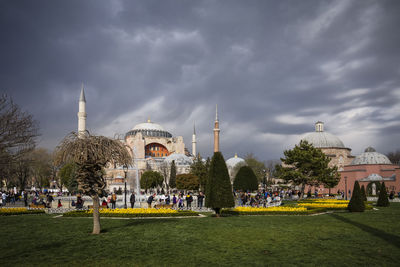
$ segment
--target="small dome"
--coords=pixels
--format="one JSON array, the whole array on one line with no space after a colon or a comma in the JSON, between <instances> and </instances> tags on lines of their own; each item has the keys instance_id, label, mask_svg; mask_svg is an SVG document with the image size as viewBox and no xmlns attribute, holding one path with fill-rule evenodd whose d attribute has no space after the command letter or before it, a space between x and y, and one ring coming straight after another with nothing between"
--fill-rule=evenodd
<instances>
[{"instance_id":1,"label":"small dome","mask_svg":"<svg viewBox=\"0 0 400 267\"><path fill-rule=\"evenodd\" d=\"M342 141L337 137L336 136L324 131L323 122L318 121L315 125L315 127L316 131L311 133L307 134L302 140L306 141L311 144L315 147L320 148L345 148L345 147Z\"/></svg>"},{"instance_id":2,"label":"small dome","mask_svg":"<svg viewBox=\"0 0 400 267\"><path fill-rule=\"evenodd\" d=\"M376 150L371 147L368 147L365 151L365 152L356 157L352 162L351 165L355 165L374 164L392 164L388 157L380 153L376 152Z\"/></svg>"},{"instance_id":3,"label":"small dome","mask_svg":"<svg viewBox=\"0 0 400 267\"><path fill-rule=\"evenodd\" d=\"M245 160L237 156L236 152L235 155L235 156L226 160L226 163L227 167L232 169L235 168L236 165L240 163L245 163Z\"/></svg>"},{"instance_id":4,"label":"small dome","mask_svg":"<svg viewBox=\"0 0 400 267\"><path fill-rule=\"evenodd\" d=\"M137 134L139 132L141 132L143 136L154 137L167 137L169 138L173 136L169 133L170 132L165 131L163 127L160 125L149 120L147 122L138 124L134 126L134 128L125 135L128 136L133 136Z\"/></svg>"},{"instance_id":5,"label":"small dome","mask_svg":"<svg viewBox=\"0 0 400 267\"><path fill-rule=\"evenodd\" d=\"M366 148L364 152L376 152L376 151L373 147L370 147Z\"/></svg>"},{"instance_id":6,"label":"small dome","mask_svg":"<svg viewBox=\"0 0 400 267\"><path fill-rule=\"evenodd\" d=\"M172 154L170 154L167 158L166 156L165 161L169 164L173 163L171 162L174 161L175 161L175 165L191 165L193 162L193 160L185 155L184 154L174 153Z\"/></svg>"}]
</instances>

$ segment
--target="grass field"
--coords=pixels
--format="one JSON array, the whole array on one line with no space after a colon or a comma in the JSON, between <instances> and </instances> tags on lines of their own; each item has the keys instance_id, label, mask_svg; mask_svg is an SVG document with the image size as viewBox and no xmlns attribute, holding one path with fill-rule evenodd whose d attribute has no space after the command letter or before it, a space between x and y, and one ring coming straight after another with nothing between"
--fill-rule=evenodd
<instances>
[{"instance_id":1,"label":"grass field","mask_svg":"<svg viewBox=\"0 0 400 267\"><path fill-rule=\"evenodd\" d=\"M398 266L400 254L400 204L394 203L388 208L381 208L377 211L367 211L363 213L337 213L314 216L247 216L194 218L142 219L102 219L103 234L96 236L91 235L92 220L87 218L54 218L49 215L0 216L0 266L65 265L98 266L102 265L121 266L214 266L218 265L235 266L285 266L290 265L295 266Z\"/></svg>"}]
</instances>

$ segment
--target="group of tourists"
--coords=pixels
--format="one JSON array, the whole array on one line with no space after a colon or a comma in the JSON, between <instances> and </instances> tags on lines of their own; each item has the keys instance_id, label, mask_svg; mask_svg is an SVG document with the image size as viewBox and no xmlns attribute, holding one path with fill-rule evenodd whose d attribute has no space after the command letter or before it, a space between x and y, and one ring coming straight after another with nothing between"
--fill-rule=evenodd
<instances>
[{"instance_id":1,"label":"group of tourists","mask_svg":"<svg viewBox=\"0 0 400 267\"><path fill-rule=\"evenodd\" d=\"M195 206L191 205L194 201L193 193L189 192L186 195L182 190L180 193L172 194L172 198L169 194L162 194L158 195L155 193L151 194L147 199L147 203L149 208L154 207L158 207L169 206L172 208L176 208L181 210L185 209L192 209L196 207L199 209L202 209L204 205L204 194L205 193L201 192L196 196L197 202ZM154 201L154 206L153 204Z\"/></svg>"}]
</instances>

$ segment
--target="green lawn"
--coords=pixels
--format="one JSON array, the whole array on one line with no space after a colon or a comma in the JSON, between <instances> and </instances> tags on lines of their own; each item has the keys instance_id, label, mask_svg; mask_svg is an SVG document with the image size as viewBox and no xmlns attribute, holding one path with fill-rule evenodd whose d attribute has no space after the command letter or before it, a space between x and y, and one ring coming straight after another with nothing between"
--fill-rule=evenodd
<instances>
[{"instance_id":1,"label":"green lawn","mask_svg":"<svg viewBox=\"0 0 400 267\"><path fill-rule=\"evenodd\" d=\"M92 220L85 218L55 218L49 215L34 215L4 216L0 217L0 266L22 265L26 266L39 265L72 265L91 266L95 265L146 266L214 266L218 265L235 266L285 266L289 265L330 266L398 266L400 254L400 204L395 203L388 208L382 208L378 211L369 211L362 213L338 213L313 216L259 216L190 218L176 219L102 219L103 234L96 236L91 235Z\"/></svg>"}]
</instances>

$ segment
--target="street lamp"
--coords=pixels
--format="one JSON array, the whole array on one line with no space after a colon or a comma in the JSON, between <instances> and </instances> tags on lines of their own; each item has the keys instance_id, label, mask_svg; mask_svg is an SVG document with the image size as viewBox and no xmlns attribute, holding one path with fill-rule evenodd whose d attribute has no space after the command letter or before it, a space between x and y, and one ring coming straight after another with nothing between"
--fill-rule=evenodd
<instances>
[{"instance_id":1,"label":"street lamp","mask_svg":"<svg viewBox=\"0 0 400 267\"><path fill-rule=\"evenodd\" d=\"M347 176L343 177L345 178L345 199L347 200L348 199L347 194Z\"/></svg>"},{"instance_id":2,"label":"street lamp","mask_svg":"<svg viewBox=\"0 0 400 267\"><path fill-rule=\"evenodd\" d=\"M125 172L124 185L124 206L125 210L127 207L127 203L126 198L127 198L126 194L127 188L127 182L126 184L127 176L128 168L125 164L123 167L124 174Z\"/></svg>"},{"instance_id":3,"label":"street lamp","mask_svg":"<svg viewBox=\"0 0 400 267\"><path fill-rule=\"evenodd\" d=\"M264 184L263 188L264 186L264 191L266 191L266 171L267 170L263 169L263 186Z\"/></svg>"}]
</instances>

